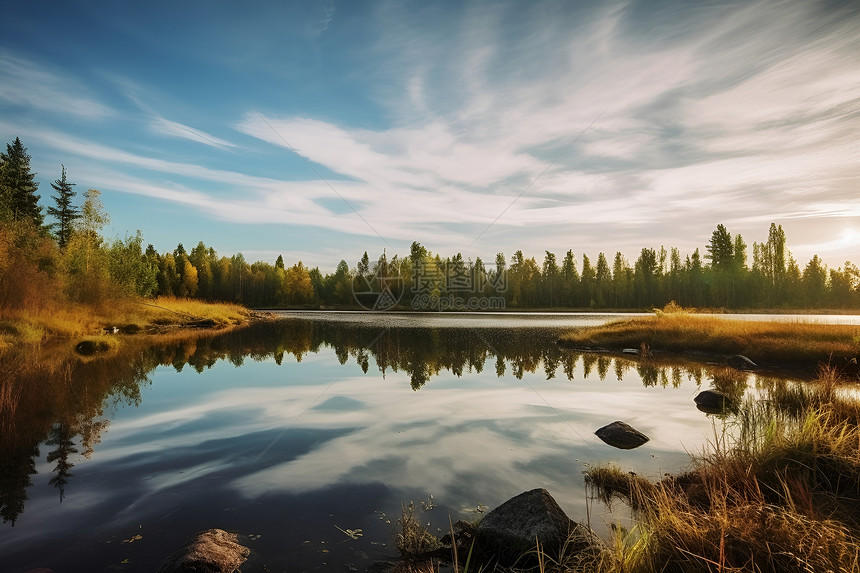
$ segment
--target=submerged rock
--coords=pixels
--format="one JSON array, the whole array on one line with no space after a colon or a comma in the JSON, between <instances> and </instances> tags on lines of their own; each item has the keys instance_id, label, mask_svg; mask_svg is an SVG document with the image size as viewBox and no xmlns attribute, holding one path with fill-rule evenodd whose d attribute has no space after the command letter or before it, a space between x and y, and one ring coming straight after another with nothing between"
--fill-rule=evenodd
<instances>
[{"instance_id":1,"label":"submerged rock","mask_svg":"<svg viewBox=\"0 0 860 573\"><path fill-rule=\"evenodd\" d=\"M728 358L725 362L731 367L740 370L751 370L757 367L756 363L747 357L742 355L735 355Z\"/></svg>"},{"instance_id":2,"label":"submerged rock","mask_svg":"<svg viewBox=\"0 0 860 573\"><path fill-rule=\"evenodd\" d=\"M596 435L607 444L620 449L633 449L638 447L649 441L649 437L622 421L616 421L595 431Z\"/></svg>"},{"instance_id":3,"label":"submerged rock","mask_svg":"<svg viewBox=\"0 0 860 573\"><path fill-rule=\"evenodd\" d=\"M220 529L211 529L198 534L166 559L158 570L158 573L233 573L247 558L250 552L248 548L238 543L238 539L236 535Z\"/></svg>"},{"instance_id":4,"label":"submerged rock","mask_svg":"<svg viewBox=\"0 0 860 573\"><path fill-rule=\"evenodd\" d=\"M109 346L106 342L100 341L85 340L78 343L74 348L77 353L83 356L90 356L98 352L104 352L108 350Z\"/></svg>"},{"instance_id":5,"label":"submerged rock","mask_svg":"<svg viewBox=\"0 0 860 573\"><path fill-rule=\"evenodd\" d=\"M578 551L591 547L594 540L587 528L571 520L565 513L546 489L540 488L524 492L510 499L489 513L481 522L476 531L477 546L481 560L486 563L492 560L503 566L510 566L529 552L533 552L538 541L545 553L551 556L557 555L565 541L570 541L569 550Z\"/></svg>"},{"instance_id":6,"label":"submerged rock","mask_svg":"<svg viewBox=\"0 0 860 573\"><path fill-rule=\"evenodd\" d=\"M719 392L711 390L704 390L697 395L694 399L698 409L704 412L714 414L721 414L737 409L734 401L729 397Z\"/></svg>"}]
</instances>

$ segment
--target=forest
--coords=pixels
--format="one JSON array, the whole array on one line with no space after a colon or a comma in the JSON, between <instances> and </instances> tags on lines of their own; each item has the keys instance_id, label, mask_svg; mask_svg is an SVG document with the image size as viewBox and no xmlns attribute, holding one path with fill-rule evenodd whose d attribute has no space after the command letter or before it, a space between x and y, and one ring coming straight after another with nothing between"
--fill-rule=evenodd
<instances>
[{"instance_id":1,"label":"forest","mask_svg":"<svg viewBox=\"0 0 860 573\"><path fill-rule=\"evenodd\" d=\"M723 224L717 225L704 247L682 255L678 248L644 247L632 263L619 251L610 258L602 251L595 258L569 249L560 257L547 249L540 262L517 251L509 258L499 252L493 262L467 258L460 253L443 256L414 241L408 254L370 258L367 253L352 266L343 259L331 274L298 262L286 267L282 255L273 263L261 261L249 263L240 252L227 258L201 241L189 250L181 243L171 252L160 253L150 244L145 247L142 232L120 238L106 239L101 233L110 220L97 189L90 189L78 196L62 164L47 208L43 207L26 148L17 137L0 156L0 310L38 308L46 300L97 305L117 298L171 296L237 303L256 308L360 308L355 292L388 290L402 309L427 308L415 303L445 296L496 300L494 308L527 309L647 309L673 302L688 307L743 310L816 309L860 309L860 269L848 260L840 268L828 268L817 254L802 267L791 254L783 227L772 222L765 240L748 245L740 234L731 234Z\"/></svg>"}]
</instances>

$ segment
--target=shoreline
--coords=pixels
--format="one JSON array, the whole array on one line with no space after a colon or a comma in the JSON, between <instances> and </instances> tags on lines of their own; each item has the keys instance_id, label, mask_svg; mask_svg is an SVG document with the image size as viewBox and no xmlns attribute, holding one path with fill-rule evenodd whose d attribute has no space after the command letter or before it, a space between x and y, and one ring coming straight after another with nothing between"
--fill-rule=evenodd
<instances>
[{"instance_id":1,"label":"shoreline","mask_svg":"<svg viewBox=\"0 0 860 573\"><path fill-rule=\"evenodd\" d=\"M644 357L674 357L698 361L711 359L724 361L740 354L755 363L753 370L803 371L814 374L822 364L832 366L848 377L860 375L860 325L845 325L795 321L745 321L726 319L715 316L681 313L663 314L655 316L630 318L598 326L577 328L561 336L556 343L561 347L573 350L619 352L629 349L629 354Z\"/></svg>"}]
</instances>

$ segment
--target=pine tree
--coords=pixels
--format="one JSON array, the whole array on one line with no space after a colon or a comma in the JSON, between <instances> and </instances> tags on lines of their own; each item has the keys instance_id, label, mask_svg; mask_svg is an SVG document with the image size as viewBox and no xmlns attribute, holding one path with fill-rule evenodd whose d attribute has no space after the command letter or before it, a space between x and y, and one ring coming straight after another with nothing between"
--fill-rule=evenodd
<instances>
[{"instance_id":1,"label":"pine tree","mask_svg":"<svg viewBox=\"0 0 860 573\"><path fill-rule=\"evenodd\" d=\"M711 268L722 272L731 268L735 259L733 249L734 245L731 235L723 224L719 224L713 232L709 243L706 247L707 253L705 258L711 261Z\"/></svg>"},{"instance_id":2,"label":"pine tree","mask_svg":"<svg viewBox=\"0 0 860 573\"><path fill-rule=\"evenodd\" d=\"M72 205L71 200L77 194L71 189L76 183L71 183L66 180L66 171L64 165L61 164L62 172L61 178L52 183L53 189L57 191L57 195L50 196L56 203L57 207L48 207L47 214L55 218L57 222L50 224L48 228L55 229L58 243L60 248L64 248L68 242L71 235L74 220L81 216L78 208Z\"/></svg>"},{"instance_id":3,"label":"pine tree","mask_svg":"<svg viewBox=\"0 0 860 573\"><path fill-rule=\"evenodd\" d=\"M7 144L7 153L0 153L0 220L30 220L39 228L43 222L42 208L38 203L40 196L36 194L39 183L34 181L35 174L30 172L30 157L18 137L13 144Z\"/></svg>"}]
</instances>

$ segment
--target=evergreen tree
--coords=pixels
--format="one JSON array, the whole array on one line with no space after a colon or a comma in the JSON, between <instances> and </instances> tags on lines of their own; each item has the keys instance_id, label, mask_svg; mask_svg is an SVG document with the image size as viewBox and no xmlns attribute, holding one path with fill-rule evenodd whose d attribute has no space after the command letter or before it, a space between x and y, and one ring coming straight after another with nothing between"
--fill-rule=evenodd
<instances>
[{"instance_id":1,"label":"evergreen tree","mask_svg":"<svg viewBox=\"0 0 860 573\"><path fill-rule=\"evenodd\" d=\"M827 286L827 269L816 253L808 263L803 272L802 277L802 282L806 306L810 308L820 308L825 305Z\"/></svg>"},{"instance_id":2,"label":"evergreen tree","mask_svg":"<svg viewBox=\"0 0 860 573\"><path fill-rule=\"evenodd\" d=\"M582 257L581 290L580 306L594 307L596 304L595 298L596 280L596 271L591 265L589 257L584 253Z\"/></svg>"},{"instance_id":3,"label":"evergreen tree","mask_svg":"<svg viewBox=\"0 0 860 573\"><path fill-rule=\"evenodd\" d=\"M731 235L723 224L719 224L712 234L712 236L706 248L707 253L705 258L711 261L711 268L718 271L725 271L731 269L734 259L733 249L734 245Z\"/></svg>"},{"instance_id":4,"label":"evergreen tree","mask_svg":"<svg viewBox=\"0 0 860 573\"><path fill-rule=\"evenodd\" d=\"M688 292L691 294L691 300L695 306L703 306L705 299L705 287L706 287L700 253L697 247L687 263L687 273L689 284Z\"/></svg>"},{"instance_id":5,"label":"evergreen tree","mask_svg":"<svg viewBox=\"0 0 860 573\"><path fill-rule=\"evenodd\" d=\"M64 165L61 164L62 171L61 178L52 183L52 187L58 194L50 196L56 204L56 207L48 207L47 214L55 218L56 222L49 225L49 228L55 229L58 244L61 249L66 246L70 238L74 221L80 216L80 212L78 208L72 205L71 200L77 194L71 189L76 183L71 183L66 180L66 171Z\"/></svg>"},{"instance_id":6,"label":"evergreen tree","mask_svg":"<svg viewBox=\"0 0 860 573\"><path fill-rule=\"evenodd\" d=\"M629 306L630 302L628 294L632 280L632 271L627 260L621 252L616 252L614 259L612 273L613 281L613 305L617 308L625 308Z\"/></svg>"},{"instance_id":7,"label":"evergreen tree","mask_svg":"<svg viewBox=\"0 0 860 573\"><path fill-rule=\"evenodd\" d=\"M576 264L575 257L573 251L569 249L566 253L561 268L561 278L562 286L561 290L562 304L567 307L574 307L574 298L580 286L580 279Z\"/></svg>"},{"instance_id":8,"label":"evergreen tree","mask_svg":"<svg viewBox=\"0 0 860 573\"><path fill-rule=\"evenodd\" d=\"M559 268L557 264L555 254L545 250L545 258L543 263L542 276L542 280L544 288L543 299L543 303L550 307L556 306L558 302L559 276Z\"/></svg>"},{"instance_id":9,"label":"evergreen tree","mask_svg":"<svg viewBox=\"0 0 860 573\"><path fill-rule=\"evenodd\" d=\"M40 183L34 181L35 173L30 173L30 157L18 137L13 144L7 144L7 153L0 153L0 220L28 220L38 227L42 226L43 220L42 207L38 204L40 197L36 192Z\"/></svg>"},{"instance_id":10,"label":"evergreen tree","mask_svg":"<svg viewBox=\"0 0 860 573\"><path fill-rule=\"evenodd\" d=\"M658 286L657 282L660 274L660 270L658 262L657 253L653 248L643 248L634 266L634 286L637 296L636 302L638 306L651 306L658 305Z\"/></svg>"},{"instance_id":11,"label":"evergreen tree","mask_svg":"<svg viewBox=\"0 0 860 573\"><path fill-rule=\"evenodd\" d=\"M598 256L596 271L596 288L595 297L596 305L602 308L606 306L609 299L610 288L612 279L610 269L604 253L600 252Z\"/></svg>"}]
</instances>

